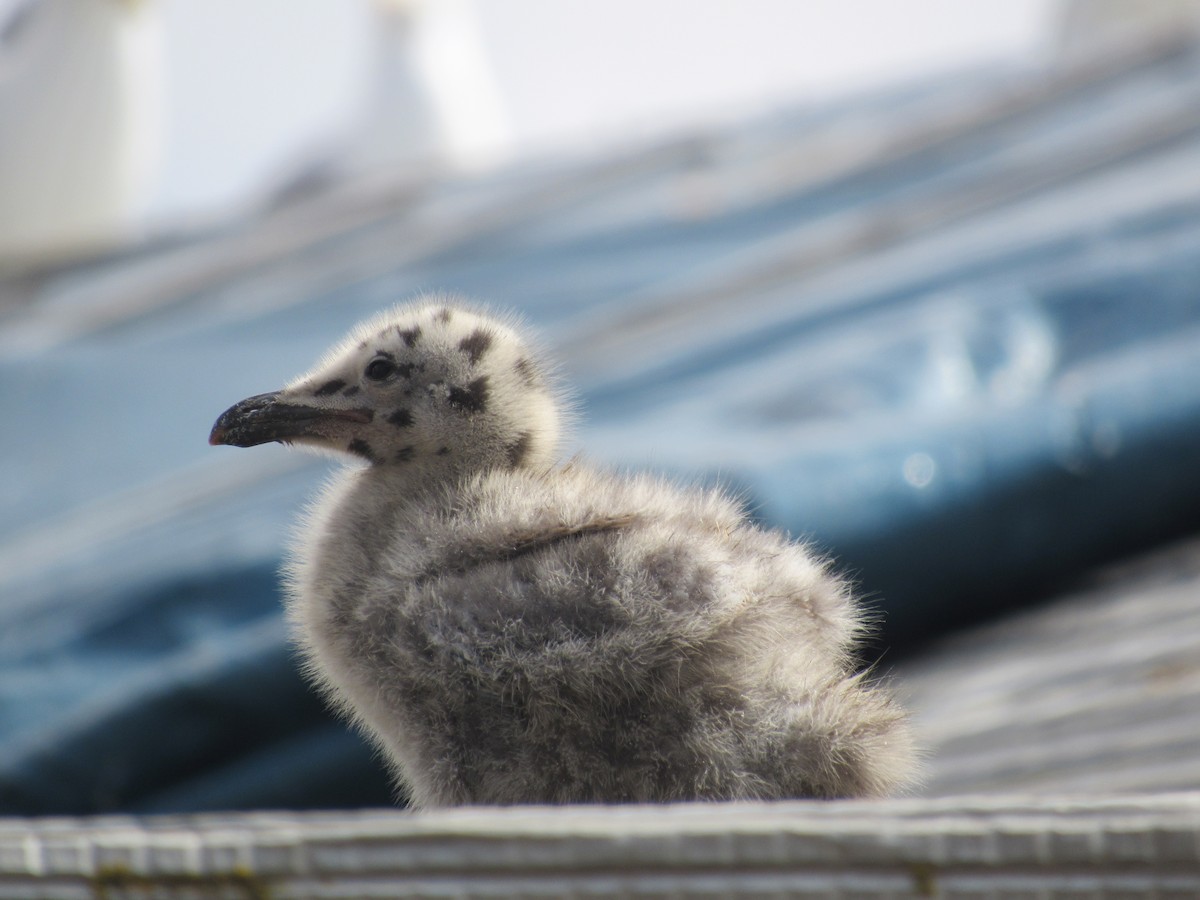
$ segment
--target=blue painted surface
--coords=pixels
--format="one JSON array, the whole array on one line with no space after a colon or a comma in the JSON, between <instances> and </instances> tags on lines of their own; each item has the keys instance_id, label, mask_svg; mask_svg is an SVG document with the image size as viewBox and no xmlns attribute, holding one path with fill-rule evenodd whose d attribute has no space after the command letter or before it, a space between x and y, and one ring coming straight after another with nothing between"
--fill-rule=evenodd
<instances>
[{"instance_id":1,"label":"blue painted surface","mask_svg":"<svg viewBox=\"0 0 1200 900\"><path fill-rule=\"evenodd\" d=\"M577 441L601 462L729 483L764 522L812 539L851 570L887 617L883 640L895 654L955 625L1029 603L1085 569L1200 526L1200 60L1179 49L1137 64L1050 83L1001 72L633 152L619 160L565 162L444 184L290 248L231 265L274 221L48 277L36 305L8 319L0 336L0 460L0 813L382 804L391 792L363 743L331 720L295 673L279 613L276 573L291 521L329 466L270 447L241 452L204 443L214 416L238 398L282 385L358 319L423 289L455 290L523 313L559 351L585 417ZM858 161L838 159L846 135L867 122L881 142Z\"/></svg>"}]
</instances>

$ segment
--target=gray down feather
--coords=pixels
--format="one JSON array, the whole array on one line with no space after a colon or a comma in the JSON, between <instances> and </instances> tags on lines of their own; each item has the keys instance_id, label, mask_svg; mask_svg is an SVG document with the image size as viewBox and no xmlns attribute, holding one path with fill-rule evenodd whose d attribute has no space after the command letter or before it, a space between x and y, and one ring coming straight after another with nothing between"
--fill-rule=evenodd
<instances>
[{"instance_id":1,"label":"gray down feather","mask_svg":"<svg viewBox=\"0 0 1200 900\"><path fill-rule=\"evenodd\" d=\"M890 794L910 783L916 765L906 718L886 689L857 672L854 652L864 632L863 613L845 584L805 547L755 525L721 492L680 487L646 476L627 477L556 457L564 406L545 360L510 322L436 298L382 315L358 329L312 372L278 392L250 398L227 411L215 425L211 442L246 446L275 440L351 454L366 463L343 471L316 502L299 531L287 569L288 613L309 675L331 701L383 751L405 796L416 806L490 804L867 797Z\"/></svg>"}]
</instances>

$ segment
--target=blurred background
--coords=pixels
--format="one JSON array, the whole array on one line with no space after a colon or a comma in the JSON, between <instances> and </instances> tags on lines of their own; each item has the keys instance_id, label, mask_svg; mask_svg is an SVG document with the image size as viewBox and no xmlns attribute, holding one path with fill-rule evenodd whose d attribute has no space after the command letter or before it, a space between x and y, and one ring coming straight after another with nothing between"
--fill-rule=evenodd
<instances>
[{"instance_id":1,"label":"blurred background","mask_svg":"<svg viewBox=\"0 0 1200 900\"><path fill-rule=\"evenodd\" d=\"M393 795L365 744L326 712L298 676L279 611L278 566L293 518L333 464L271 446L241 453L205 444L214 417L235 400L285 383L361 317L426 290L449 290L520 312L556 348L581 404L576 446L602 463L730 486L761 522L813 542L855 578L882 620L869 656L909 700L930 756L926 794L1175 790L1200 787L1200 374L1200 1L1130 0L744 2L492 0L0 0L0 814L383 806Z\"/></svg>"}]
</instances>

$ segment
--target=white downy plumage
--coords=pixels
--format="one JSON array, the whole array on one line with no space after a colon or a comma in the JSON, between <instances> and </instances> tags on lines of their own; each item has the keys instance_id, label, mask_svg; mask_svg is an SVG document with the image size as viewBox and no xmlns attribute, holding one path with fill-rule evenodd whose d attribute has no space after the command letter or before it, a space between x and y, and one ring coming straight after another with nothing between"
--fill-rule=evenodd
<instances>
[{"instance_id":1,"label":"white downy plumage","mask_svg":"<svg viewBox=\"0 0 1200 900\"><path fill-rule=\"evenodd\" d=\"M912 778L915 757L904 716L885 690L856 673L853 653L863 632L863 615L844 583L802 546L756 526L724 495L557 461L562 402L546 364L512 324L436 297L389 312L361 326L309 373L280 391L243 400L218 418L210 442L246 446L277 440L350 453L367 463L345 471L313 506L288 565L289 614L310 675L332 701L384 750L412 804L618 802L885 795Z\"/></svg>"}]
</instances>

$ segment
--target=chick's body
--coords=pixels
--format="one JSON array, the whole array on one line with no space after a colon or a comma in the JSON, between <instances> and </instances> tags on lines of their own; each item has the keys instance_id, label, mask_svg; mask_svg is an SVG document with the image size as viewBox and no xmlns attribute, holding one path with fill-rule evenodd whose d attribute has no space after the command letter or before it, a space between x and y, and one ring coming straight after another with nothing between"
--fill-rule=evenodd
<instances>
[{"instance_id":1,"label":"chick's body","mask_svg":"<svg viewBox=\"0 0 1200 900\"><path fill-rule=\"evenodd\" d=\"M311 675L331 699L384 750L410 800L417 804L613 802L884 795L910 778L913 754L904 717L885 690L856 674L852 654L862 629L861 612L843 583L803 547L753 525L723 494L554 461L547 405L529 419L504 424L484 421L489 410L508 419L524 406L502 394L503 374L531 366L519 339L499 327L488 332L497 350L490 370L423 363L434 382L407 386L405 417L377 407L366 423L344 411L365 409L362 390L350 391L355 404L307 406L332 382L340 395L354 386L325 370L286 389L309 398L302 410L333 409L341 432L322 426L319 442L354 444L373 464L343 473L312 509L288 566L289 614ZM473 410L438 403L483 378L487 402ZM399 453L375 425L384 414L407 423L392 429L410 453ZM417 319L428 334L438 310L409 311L397 334ZM245 412L219 421L213 442L239 443L226 437ZM544 379L523 377L509 385L547 396ZM421 433L425 414L442 417L435 440ZM474 328L484 318L457 309L452 316ZM493 450L473 457L463 442L481 442ZM471 342L455 331L449 348ZM442 352L429 340L424 353Z\"/></svg>"}]
</instances>

